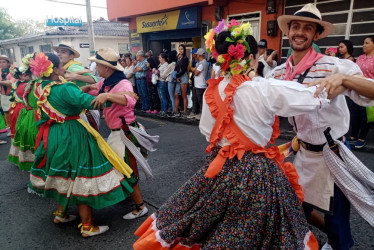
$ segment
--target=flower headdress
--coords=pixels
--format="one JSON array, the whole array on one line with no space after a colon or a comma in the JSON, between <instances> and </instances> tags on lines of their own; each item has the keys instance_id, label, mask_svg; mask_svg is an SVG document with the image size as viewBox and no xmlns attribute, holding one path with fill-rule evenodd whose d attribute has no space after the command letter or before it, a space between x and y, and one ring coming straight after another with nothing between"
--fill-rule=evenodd
<instances>
[{"instance_id":1,"label":"flower headdress","mask_svg":"<svg viewBox=\"0 0 374 250\"><path fill-rule=\"evenodd\" d=\"M16 67L12 66L10 69L10 71L12 75L15 79L19 79L22 74L30 75L32 74L29 66L30 62L30 59L34 58L35 53L31 54L28 54L24 57L22 59L22 63L20 67Z\"/></svg>"},{"instance_id":2,"label":"flower headdress","mask_svg":"<svg viewBox=\"0 0 374 250\"><path fill-rule=\"evenodd\" d=\"M29 62L30 69L34 76L39 77L49 77L53 71L53 64L43 52L39 52L41 53L35 53L35 54L34 58L31 58Z\"/></svg>"},{"instance_id":3,"label":"flower headdress","mask_svg":"<svg viewBox=\"0 0 374 250\"><path fill-rule=\"evenodd\" d=\"M242 72L246 71L249 66L250 60L245 60L244 57L246 50L249 54L250 50L249 45L245 39L248 35L252 35L252 30L251 26L249 22L243 23L238 22L234 18L227 24L225 24L225 20L221 20L215 28L210 30L204 37L206 41L205 43L208 53L212 53L212 55L216 60L218 65L220 65L222 70L233 75L242 73ZM220 54L216 51L215 44L215 38L222 31L230 31L230 36L226 38L226 42L232 43L228 48L228 52L225 54Z\"/></svg>"}]
</instances>

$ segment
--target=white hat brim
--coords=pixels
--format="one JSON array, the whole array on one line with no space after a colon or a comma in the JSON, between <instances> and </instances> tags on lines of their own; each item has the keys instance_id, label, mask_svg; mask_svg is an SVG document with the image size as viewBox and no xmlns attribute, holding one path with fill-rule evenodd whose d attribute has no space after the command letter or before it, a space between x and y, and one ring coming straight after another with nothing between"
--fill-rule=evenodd
<instances>
[{"instance_id":1,"label":"white hat brim","mask_svg":"<svg viewBox=\"0 0 374 250\"><path fill-rule=\"evenodd\" d=\"M116 64L115 66L104 60L97 59L96 56L91 56L93 57L89 57L88 60L93 61L97 63L102 64L119 71L124 71L124 69L122 65L117 62L117 66Z\"/></svg>"},{"instance_id":2,"label":"white hat brim","mask_svg":"<svg viewBox=\"0 0 374 250\"><path fill-rule=\"evenodd\" d=\"M318 20L314 18L298 16L290 15L284 15L279 17L278 16L277 22L278 20L278 25L284 34L288 36L289 30L289 23L296 20L303 21L312 22L320 24L324 29L324 31L319 35L319 39L321 39L328 36L333 31L334 27L331 23L320 20Z\"/></svg>"},{"instance_id":3,"label":"white hat brim","mask_svg":"<svg viewBox=\"0 0 374 250\"><path fill-rule=\"evenodd\" d=\"M0 56L0 60L1 59L9 61L10 64L13 64L13 60L10 58L6 56Z\"/></svg>"},{"instance_id":4,"label":"white hat brim","mask_svg":"<svg viewBox=\"0 0 374 250\"><path fill-rule=\"evenodd\" d=\"M80 53L74 49L73 49L69 47L64 47L54 46L52 47L54 51L57 51L57 49L66 49L72 51L74 54L74 58L78 58L80 57Z\"/></svg>"}]
</instances>

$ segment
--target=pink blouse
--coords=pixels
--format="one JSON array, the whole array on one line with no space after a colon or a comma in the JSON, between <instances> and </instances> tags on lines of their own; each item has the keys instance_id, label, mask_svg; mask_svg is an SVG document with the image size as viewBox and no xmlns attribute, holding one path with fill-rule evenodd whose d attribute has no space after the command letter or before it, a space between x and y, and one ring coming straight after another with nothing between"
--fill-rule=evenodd
<instances>
[{"instance_id":1,"label":"pink blouse","mask_svg":"<svg viewBox=\"0 0 374 250\"><path fill-rule=\"evenodd\" d=\"M374 55L373 55L369 58L366 57L366 54L362 54L364 55L359 56L356 61L357 65L359 66L362 71L364 76L368 78L374 79Z\"/></svg>"},{"instance_id":2,"label":"pink blouse","mask_svg":"<svg viewBox=\"0 0 374 250\"><path fill-rule=\"evenodd\" d=\"M125 96L127 99L127 106L122 106L114 103L109 107L105 107L103 112L108 126L111 129L117 129L122 127L123 123L120 117L124 117L127 125L135 120L134 109L136 102L136 100L126 95ZM126 92L124 91L133 92L133 88L131 82L127 80L122 80L112 88L108 93ZM99 91L104 83L104 78L96 84L97 90L91 90L88 92L90 95L97 96ZM104 92L108 91L110 87L105 87Z\"/></svg>"}]
</instances>

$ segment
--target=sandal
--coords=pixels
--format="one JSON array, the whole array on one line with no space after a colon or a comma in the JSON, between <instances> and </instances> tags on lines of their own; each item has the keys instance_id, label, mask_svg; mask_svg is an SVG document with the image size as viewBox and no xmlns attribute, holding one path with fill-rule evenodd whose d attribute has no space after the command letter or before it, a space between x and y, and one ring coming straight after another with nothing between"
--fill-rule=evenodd
<instances>
[{"instance_id":1,"label":"sandal","mask_svg":"<svg viewBox=\"0 0 374 250\"><path fill-rule=\"evenodd\" d=\"M57 224L62 223L66 223L75 220L77 216L68 214L64 211L60 210L58 210L53 213L55 215L54 219L54 223Z\"/></svg>"},{"instance_id":2,"label":"sandal","mask_svg":"<svg viewBox=\"0 0 374 250\"><path fill-rule=\"evenodd\" d=\"M103 233L109 230L109 227L107 226L96 226L99 230L98 232L94 232L95 226L93 226L91 222L87 223L82 223L78 225L78 228L81 228L81 233L82 237L87 238L85 237L90 237L98 235Z\"/></svg>"}]
</instances>

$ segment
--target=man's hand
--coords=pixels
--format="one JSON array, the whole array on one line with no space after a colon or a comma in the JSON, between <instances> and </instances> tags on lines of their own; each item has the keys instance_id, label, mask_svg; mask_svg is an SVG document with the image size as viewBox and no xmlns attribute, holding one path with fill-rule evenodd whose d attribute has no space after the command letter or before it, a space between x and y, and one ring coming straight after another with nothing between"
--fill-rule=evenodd
<instances>
[{"instance_id":1,"label":"man's hand","mask_svg":"<svg viewBox=\"0 0 374 250\"><path fill-rule=\"evenodd\" d=\"M108 99L108 93L102 93L100 94L92 101L90 105L93 105L93 108L96 109L100 109L104 107L104 105Z\"/></svg>"},{"instance_id":2,"label":"man's hand","mask_svg":"<svg viewBox=\"0 0 374 250\"><path fill-rule=\"evenodd\" d=\"M343 83L345 79L345 75L340 73L338 73L329 76L325 78L321 79L310 84L308 84L308 87L319 85L316 91L314 96L317 97L320 93L322 91L325 89L326 93L328 94L328 98L331 99L342 93L342 92L347 89L343 86Z\"/></svg>"},{"instance_id":3,"label":"man's hand","mask_svg":"<svg viewBox=\"0 0 374 250\"><path fill-rule=\"evenodd\" d=\"M73 81L77 80L77 79L80 74L79 74L75 72L66 71L65 75L65 79L68 81Z\"/></svg>"}]
</instances>

